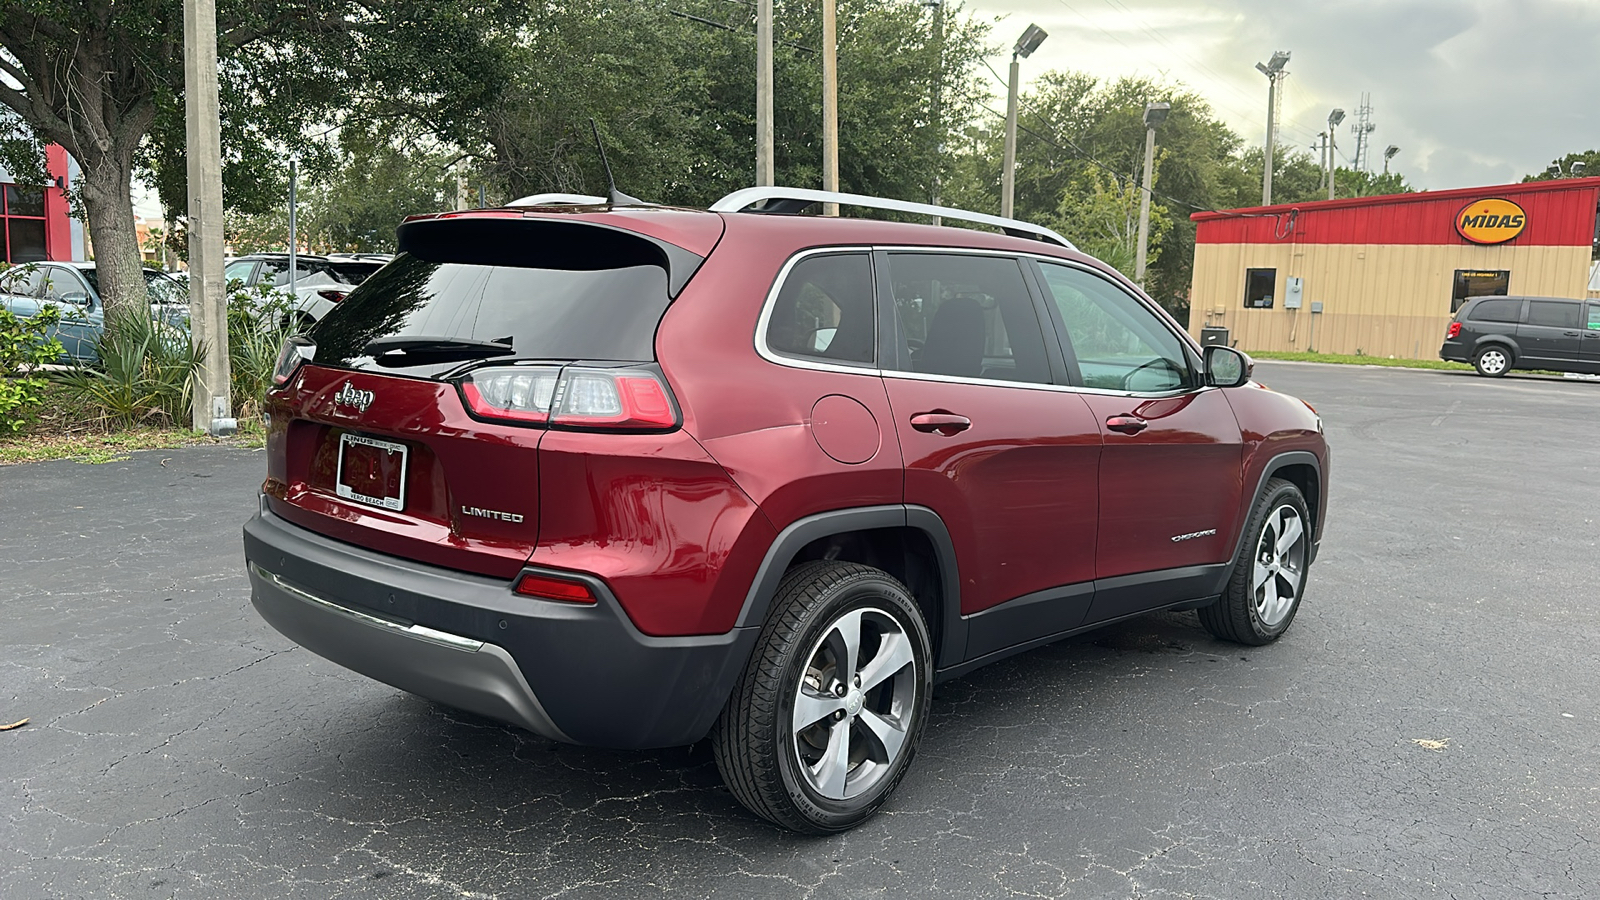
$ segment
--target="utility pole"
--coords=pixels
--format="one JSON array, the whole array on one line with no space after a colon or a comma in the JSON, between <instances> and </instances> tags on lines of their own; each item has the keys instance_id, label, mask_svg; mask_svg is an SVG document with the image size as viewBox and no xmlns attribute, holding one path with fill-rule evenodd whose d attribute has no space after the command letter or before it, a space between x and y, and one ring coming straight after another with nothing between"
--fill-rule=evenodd
<instances>
[{"instance_id":1,"label":"utility pole","mask_svg":"<svg viewBox=\"0 0 1600 900\"><path fill-rule=\"evenodd\" d=\"M1143 183L1140 199L1140 212L1136 261L1135 282L1144 290L1147 258L1149 222L1152 189L1154 144L1156 129L1169 114L1171 104L1164 102L1148 103L1144 115L1144 122L1147 128L1147 135L1144 158Z\"/></svg>"},{"instance_id":2,"label":"utility pole","mask_svg":"<svg viewBox=\"0 0 1600 900\"><path fill-rule=\"evenodd\" d=\"M1274 51L1267 64L1257 63L1256 68L1269 78L1269 85L1266 140L1264 158L1263 193L1262 206L1272 205L1272 186L1277 103L1276 87L1280 79L1287 74L1283 69L1291 55L1289 51Z\"/></svg>"},{"instance_id":3,"label":"utility pole","mask_svg":"<svg viewBox=\"0 0 1600 900\"><path fill-rule=\"evenodd\" d=\"M837 82L837 41L836 0L822 0L823 109L824 152L823 171L823 191L838 192L839 186L838 133ZM835 203L825 203L823 215L839 216L839 205Z\"/></svg>"},{"instance_id":4,"label":"utility pole","mask_svg":"<svg viewBox=\"0 0 1600 900\"><path fill-rule=\"evenodd\" d=\"M1049 34L1034 24L1030 24L1014 46L1009 72L1008 93L1002 179L1001 217L1012 218L1014 206L1016 141L1020 71L1020 59L1030 56Z\"/></svg>"},{"instance_id":5,"label":"utility pole","mask_svg":"<svg viewBox=\"0 0 1600 900\"><path fill-rule=\"evenodd\" d=\"M1329 200L1335 199L1336 194L1337 148L1336 139L1337 127L1345 117L1345 111L1341 108L1335 108L1330 113L1328 120L1328 155L1327 160L1328 182L1327 187Z\"/></svg>"},{"instance_id":6,"label":"utility pole","mask_svg":"<svg viewBox=\"0 0 1600 900\"><path fill-rule=\"evenodd\" d=\"M774 21L773 0L758 0L757 21L756 180L756 186L773 186L775 182L773 109L774 93L773 27Z\"/></svg>"},{"instance_id":7,"label":"utility pole","mask_svg":"<svg viewBox=\"0 0 1600 900\"><path fill-rule=\"evenodd\" d=\"M942 0L927 0L926 4L931 10L933 18L932 35L935 51L935 70L933 74L930 103L930 120L933 137L933 168L930 180L930 203L936 206L940 204L941 170L943 164L944 138L942 114L942 103L944 32ZM930 223L938 227L942 222L941 217L933 216Z\"/></svg>"},{"instance_id":8,"label":"utility pole","mask_svg":"<svg viewBox=\"0 0 1600 900\"><path fill-rule=\"evenodd\" d=\"M215 0L184 0L186 122L191 340L204 350L204 360L192 394L191 414L193 428L213 434L231 433L237 426L232 414L224 273L224 252L216 18Z\"/></svg>"},{"instance_id":9,"label":"utility pole","mask_svg":"<svg viewBox=\"0 0 1600 900\"><path fill-rule=\"evenodd\" d=\"M296 296L298 255L297 246L297 158L292 154L289 163L289 209L288 228L289 290L290 302L293 303Z\"/></svg>"}]
</instances>

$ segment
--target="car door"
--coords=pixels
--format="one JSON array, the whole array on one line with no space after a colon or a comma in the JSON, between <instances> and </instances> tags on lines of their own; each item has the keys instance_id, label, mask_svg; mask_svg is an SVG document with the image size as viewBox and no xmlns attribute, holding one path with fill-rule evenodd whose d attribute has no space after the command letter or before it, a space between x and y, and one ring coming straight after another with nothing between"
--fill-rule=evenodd
<instances>
[{"instance_id":1,"label":"car door","mask_svg":"<svg viewBox=\"0 0 1600 900\"><path fill-rule=\"evenodd\" d=\"M1101 621L1208 593L1233 554L1242 476L1242 434L1223 390L1203 386L1193 355L1170 323L1142 300L1099 271L1070 263L1038 260L1039 276L1047 292L1069 374L1080 387L1104 441L1099 474L1099 536L1095 567L1096 595L1088 621Z\"/></svg>"},{"instance_id":2,"label":"car door","mask_svg":"<svg viewBox=\"0 0 1600 900\"><path fill-rule=\"evenodd\" d=\"M1585 326L1581 340L1580 361L1583 371L1594 373L1600 372L1600 302L1592 301L1586 303Z\"/></svg>"},{"instance_id":3,"label":"car door","mask_svg":"<svg viewBox=\"0 0 1600 900\"><path fill-rule=\"evenodd\" d=\"M42 266L40 270L42 281L40 294L41 306L56 309L61 318L55 336L60 340L67 356L84 361L98 360L96 345L103 330L103 309L93 299L94 295L76 270L65 266Z\"/></svg>"},{"instance_id":4,"label":"car door","mask_svg":"<svg viewBox=\"0 0 1600 900\"><path fill-rule=\"evenodd\" d=\"M961 611L969 619L967 657L974 658L1032 638L1067 630L1081 623L1092 593L1098 512L1099 429L1084 398L1063 383L1049 357L1039 301L1017 257L967 252L878 251L879 295L888 298L883 351L885 381L905 462L905 502L937 511L949 531L959 567Z\"/></svg>"},{"instance_id":5,"label":"car door","mask_svg":"<svg viewBox=\"0 0 1600 900\"><path fill-rule=\"evenodd\" d=\"M1545 365L1559 369L1571 369L1580 356L1583 335L1582 326L1582 302L1577 300L1529 299L1522 323L1517 326L1517 339L1523 353L1518 364Z\"/></svg>"}]
</instances>

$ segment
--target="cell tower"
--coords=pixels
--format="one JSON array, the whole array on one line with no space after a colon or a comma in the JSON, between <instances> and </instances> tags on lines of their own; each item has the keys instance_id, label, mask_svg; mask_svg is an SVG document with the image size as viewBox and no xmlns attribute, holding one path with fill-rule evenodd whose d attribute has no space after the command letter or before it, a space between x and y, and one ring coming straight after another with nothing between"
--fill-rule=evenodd
<instances>
[{"instance_id":1,"label":"cell tower","mask_svg":"<svg viewBox=\"0 0 1600 900\"><path fill-rule=\"evenodd\" d=\"M1352 131L1356 139L1356 148L1352 168L1357 171L1369 171L1370 134L1376 129L1376 125L1371 121L1373 109L1370 103L1370 93L1363 93L1357 112L1356 120L1352 125Z\"/></svg>"}]
</instances>

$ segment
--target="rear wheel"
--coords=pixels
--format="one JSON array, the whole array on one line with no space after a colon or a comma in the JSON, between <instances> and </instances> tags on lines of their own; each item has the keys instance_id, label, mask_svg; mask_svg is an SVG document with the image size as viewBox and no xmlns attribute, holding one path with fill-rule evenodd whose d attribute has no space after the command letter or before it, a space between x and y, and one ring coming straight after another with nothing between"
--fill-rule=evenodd
<instances>
[{"instance_id":1,"label":"rear wheel","mask_svg":"<svg viewBox=\"0 0 1600 900\"><path fill-rule=\"evenodd\" d=\"M1512 358L1510 352L1504 347L1497 345L1491 345L1481 350L1475 359L1474 365L1479 374L1490 377L1501 377L1511 368Z\"/></svg>"},{"instance_id":2,"label":"rear wheel","mask_svg":"<svg viewBox=\"0 0 1600 900\"><path fill-rule=\"evenodd\" d=\"M880 807L908 769L925 723L931 687L931 643L923 615L905 587L882 570L850 563L815 561L797 566L783 579L756 649L712 734L717 765L734 796L753 812L781 826L803 833L837 833L860 824Z\"/></svg>"},{"instance_id":3,"label":"rear wheel","mask_svg":"<svg viewBox=\"0 0 1600 900\"><path fill-rule=\"evenodd\" d=\"M1250 645L1262 645L1276 640L1289 628L1303 594L1310 557L1311 523L1308 509L1299 488L1284 479L1271 479L1251 512L1244 544L1222 596L1214 603L1197 611L1202 624L1216 637Z\"/></svg>"}]
</instances>

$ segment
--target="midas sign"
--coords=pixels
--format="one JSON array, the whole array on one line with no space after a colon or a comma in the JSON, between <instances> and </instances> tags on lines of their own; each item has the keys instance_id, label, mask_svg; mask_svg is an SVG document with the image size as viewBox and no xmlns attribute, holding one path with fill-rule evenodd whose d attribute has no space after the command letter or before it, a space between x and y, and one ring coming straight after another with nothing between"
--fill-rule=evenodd
<instances>
[{"instance_id":1,"label":"midas sign","mask_svg":"<svg viewBox=\"0 0 1600 900\"><path fill-rule=\"evenodd\" d=\"M1507 242L1518 236L1526 228L1527 214L1518 204L1505 199L1493 198L1473 202L1459 212L1455 220L1455 228L1463 238L1476 244L1497 244Z\"/></svg>"}]
</instances>

